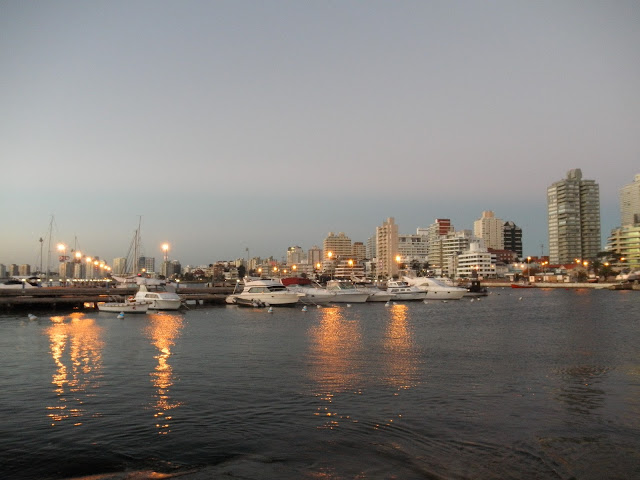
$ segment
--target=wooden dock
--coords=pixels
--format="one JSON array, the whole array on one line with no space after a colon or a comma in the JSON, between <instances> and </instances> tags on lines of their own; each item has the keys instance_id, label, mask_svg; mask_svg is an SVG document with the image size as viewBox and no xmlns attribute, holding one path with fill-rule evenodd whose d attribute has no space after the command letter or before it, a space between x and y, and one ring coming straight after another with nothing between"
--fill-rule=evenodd
<instances>
[{"instance_id":1,"label":"wooden dock","mask_svg":"<svg viewBox=\"0 0 640 480\"><path fill-rule=\"evenodd\" d=\"M96 309L99 302L123 301L129 296L134 296L138 288L106 288L84 287L43 287L39 288L17 289L0 290L0 311L6 311L30 309L37 310L51 309L56 310L73 310ZM226 296L232 292L233 288L227 287L193 288L183 287L176 291L188 308L204 306L224 305Z\"/></svg>"}]
</instances>

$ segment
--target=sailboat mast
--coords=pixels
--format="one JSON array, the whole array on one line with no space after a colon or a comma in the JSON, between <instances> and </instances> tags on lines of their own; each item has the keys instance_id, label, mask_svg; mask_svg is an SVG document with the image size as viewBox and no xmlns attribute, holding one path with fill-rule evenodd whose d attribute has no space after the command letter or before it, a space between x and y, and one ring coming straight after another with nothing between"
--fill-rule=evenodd
<instances>
[{"instance_id":1,"label":"sailboat mast","mask_svg":"<svg viewBox=\"0 0 640 480\"><path fill-rule=\"evenodd\" d=\"M47 267L47 272L46 276L48 280L50 277L50 269L51 249L52 233L53 227L54 217L52 214L49 227L48 238L48 246Z\"/></svg>"}]
</instances>

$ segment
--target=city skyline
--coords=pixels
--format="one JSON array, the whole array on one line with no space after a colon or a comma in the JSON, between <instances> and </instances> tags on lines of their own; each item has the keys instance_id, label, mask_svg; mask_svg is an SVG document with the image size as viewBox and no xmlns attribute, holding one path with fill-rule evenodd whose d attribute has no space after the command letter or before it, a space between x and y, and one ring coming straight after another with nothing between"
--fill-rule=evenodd
<instances>
[{"instance_id":1,"label":"city skyline","mask_svg":"<svg viewBox=\"0 0 640 480\"><path fill-rule=\"evenodd\" d=\"M496 2L491 4L390 2L303 4L288 2L112 2L100 5L64 1L49 5L7 1L0 17L0 59L6 70L0 89L0 153L4 180L0 195L0 263L35 264L52 214L57 224L56 240L71 245L77 237L81 251L110 261L126 254L140 214L145 255L161 258L161 244L171 244L170 256L186 265L247 256L285 256L287 246L318 246L329 231L344 232L355 241L366 242L385 218L394 217L402 235L449 217L456 229L470 229L485 209L522 227L525 255L548 254L546 188L574 167L600 185L602 248L611 230L620 225L619 190L638 174L640 103L636 85L640 84L640 5L636 2Z\"/></svg>"}]
</instances>

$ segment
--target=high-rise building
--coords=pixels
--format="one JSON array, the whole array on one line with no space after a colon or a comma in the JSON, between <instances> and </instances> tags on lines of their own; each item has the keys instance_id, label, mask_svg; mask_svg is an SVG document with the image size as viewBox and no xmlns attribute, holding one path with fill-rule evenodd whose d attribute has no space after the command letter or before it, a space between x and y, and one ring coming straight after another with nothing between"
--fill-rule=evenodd
<instances>
[{"instance_id":1,"label":"high-rise building","mask_svg":"<svg viewBox=\"0 0 640 480\"><path fill-rule=\"evenodd\" d=\"M620 191L620 201L621 223L622 226L640 224L640 174L636 174L633 183L624 186Z\"/></svg>"},{"instance_id":2,"label":"high-rise building","mask_svg":"<svg viewBox=\"0 0 640 480\"><path fill-rule=\"evenodd\" d=\"M138 262L138 270L136 274L141 272L150 273L155 272L155 257L148 257L140 256Z\"/></svg>"},{"instance_id":3,"label":"high-rise building","mask_svg":"<svg viewBox=\"0 0 640 480\"><path fill-rule=\"evenodd\" d=\"M288 265L299 264L303 262L304 253L302 248L298 246L292 246L287 249L287 258L286 262Z\"/></svg>"},{"instance_id":4,"label":"high-rise building","mask_svg":"<svg viewBox=\"0 0 640 480\"><path fill-rule=\"evenodd\" d=\"M475 237L483 240L485 248L491 248L501 250L504 248L504 230L503 232L504 221L495 217L494 211L483 211L481 218L474 221L474 228L473 232Z\"/></svg>"},{"instance_id":5,"label":"high-rise building","mask_svg":"<svg viewBox=\"0 0 640 480\"><path fill-rule=\"evenodd\" d=\"M508 250L514 252L517 258L522 258L523 256L522 233L522 229L516 225L513 221L508 221L504 223L503 230L504 246L504 250ZM500 250L499 248L494 250Z\"/></svg>"},{"instance_id":6,"label":"high-rise building","mask_svg":"<svg viewBox=\"0 0 640 480\"><path fill-rule=\"evenodd\" d=\"M640 223L635 225L624 225L618 228L612 230L607 243L606 250L616 255L611 265L617 269L633 271L640 269Z\"/></svg>"},{"instance_id":7,"label":"high-rise building","mask_svg":"<svg viewBox=\"0 0 640 480\"><path fill-rule=\"evenodd\" d=\"M127 273L126 268L126 263L127 259L124 257L113 258L113 271L112 273L116 275L123 275Z\"/></svg>"},{"instance_id":8,"label":"high-rise building","mask_svg":"<svg viewBox=\"0 0 640 480\"><path fill-rule=\"evenodd\" d=\"M360 262L366 258L366 248L363 242L354 242L352 248L353 248L353 252L352 254L353 258L356 262Z\"/></svg>"},{"instance_id":9,"label":"high-rise building","mask_svg":"<svg viewBox=\"0 0 640 480\"><path fill-rule=\"evenodd\" d=\"M442 247L441 238L455 231L450 219L436 219L426 230L426 234L428 238L428 261L430 265L435 268L441 268L443 264ZM425 234L425 229L419 227L418 234Z\"/></svg>"},{"instance_id":10,"label":"high-rise building","mask_svg":"<svg viewBox=\"0 0 640 480\"><path fill-rule=\"evenodd\" d=\"M28 264L23 264L19 266L19 275L22 276L29 276L31 273L31 266Z\"/></svg>"},{"instance_id":11,"label":"high-rise building","mask_svg":"<svg viewBox=\"0 0 640 480\"><path fill-rule=\"evenodd\" d=\"M376 235L372 236L367 239L366 248L366 258L371 260L375 258L376 256Z\"/></svg>"},{"instance_id":12,"label":"high-rise building","mask_svg":"<svg viewBox=\"0 0 640 480\"><path fill-rule=\"evenodd\" d=\"M307 262L312 265L316 266L317 264L321 264L323 260L323 254L322 250L319 246L315 245L308 250L307 255Z\"/></svg>"},{"instance_id":13,"label":"high-rise building","mask_svg":"<svg viewBox=\"0 0 640 480\"><path fill-rule=\"evenodd\" d=\"M5 265L4 264L0 264L0 278L6 278L7 276L7 270Z\"/></svg>"},{"instance_id":14,"label":"high-rise building","mask_svg":"<svg viewBox=\"0 0 640 480\"><path fill-rule=\"evenodd\" d=\"M329 258L329 253L331 253L330 257L335 260L341 258L348 258L352 256L352 246L351 239L342 232L339 232L336 236L333 232L329 232L323 243L324 254L325 258Z\"/></svg>"},{"instance_id":15,"label":"high-rise building","mask_svg":"<svg viewBox=\"0 0 640 480\"><path fill-rule=\"evenodd\" d=\"M600 234L600 216L599 185L593 180L583 180L581 169L571 169L565 179L554 183L547 190L549 250L550 264L565 264L572 263L577 259L595 259L601 247Z\"/></svg>"},{"instance_id":16,"label":"high-rise building","mask_svg":"<svg viewBox=\"0 0 640 480\"><path fill-rule=\"evenodd\" d=\"M378 277L392 277L398 274L398 263L395 257L399 254L398 249L398 225L394 223L394 217L389 217L382 225L376 228L376 235L377 267L376 272Z\"/></svg>"}]
</instances>

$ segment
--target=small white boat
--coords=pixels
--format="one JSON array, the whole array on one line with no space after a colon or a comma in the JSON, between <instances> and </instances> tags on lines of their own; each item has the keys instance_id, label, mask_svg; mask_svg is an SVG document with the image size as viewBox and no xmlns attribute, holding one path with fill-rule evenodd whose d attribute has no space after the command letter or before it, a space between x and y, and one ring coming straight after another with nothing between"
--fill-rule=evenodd
<instances>
[{"instance_id":1,"label":"small white boat","mask_svg":"<svg viewBox=\"0 0 640 480\"><path fill-rule=\"evenodd\" d=\"M105 312L126 313L147 313L150 305L146 302L142 301L138 301L133 297L129 297L123 302L113 302L99 303L98 306L99 311Z\"/></svg>"},{"instance_id":2,"label":"small white boat","mask_svg":"<svg viewBox=\"0 0 640 480\"><path fill-rule=\"evenodd\" d=\"M182 300L176 292L174 286L163 284L154 285L140 284L139 289L135 296L136 301L149 303L149 309L154 310L178 310L182 305Z\"/></svg>"},{"instance_id":3,"label":"small white boat","mask_svg":"<svg viewBox=\"0 0 640 480\"><path fill-rule=\"evenodd\" d=\"M369 293L363 292L358 290L350 280L330 280L327 284L327 290L335 295L331 300L331 302L338 303L365 303L369 297Z\"/></svg>"},{"instance_id":4,"label":"small white boat","mask_svg":"<svg viewBox=\"0 0 640 480\"><path fill-rule=\"evenodd\" d=\"M300 294L290 291L286 286L279 282L267 279L246 281L242 292L229 295L226 299L226 303L231 304L253 306L282 306L293 305L299 302Z\"/></svg>"},{"instance_id":5,"label":"small white boat","mask_svg":"<svg viewBox=\"0 0 640 480\"><path fill-rule=\"evenodd\" d=\"M387 292L394 295L394 300L402 301L423 300L427 297L426 292L417 287L410 285L406 282L402 281L389 281L387 284Z\"/></svg>"}]
</instances>

